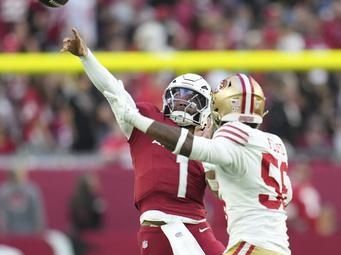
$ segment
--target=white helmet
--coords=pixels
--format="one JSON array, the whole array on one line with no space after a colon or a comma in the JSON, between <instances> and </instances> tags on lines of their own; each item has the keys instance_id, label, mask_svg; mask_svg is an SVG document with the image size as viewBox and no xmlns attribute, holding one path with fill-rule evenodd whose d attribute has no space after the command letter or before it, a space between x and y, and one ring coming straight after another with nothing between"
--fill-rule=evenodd
<instances>
[{"instance_id":1,"label":"white helmet","mask_svg":"<svg viewBox=\"0 0 341 255\"><path fill-rule=\"evenodd\" d=\"M211 88L204 78L197 74L187 73L188 74L181 75L175 78L166 88L163 97L163 113L180 126L188 126L193 125L195 126L200 125L203 129L207 123L207 120L211 113L211 105L212 101L211 96Z\"/></svg>"}]
</instances>

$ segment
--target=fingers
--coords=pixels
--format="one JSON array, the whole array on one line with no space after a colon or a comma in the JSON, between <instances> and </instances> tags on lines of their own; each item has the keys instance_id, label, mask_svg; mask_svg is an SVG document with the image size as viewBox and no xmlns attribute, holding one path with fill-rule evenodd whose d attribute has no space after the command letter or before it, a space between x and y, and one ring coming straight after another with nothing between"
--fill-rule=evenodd
<instances>
[{"instance_id":1,"label":"fingers","mask_svg":"<svg viewBox=\"0 0 341 255\"><path fill-rule=\"evenodd\" d=\"M76 28L72 28L72 32L73 32L75 40L76 39L80 39L80 37L79 33Z\"/></svg>"},{"instance_id":2,"label":"fingers","mask_svg":"<svg viewBox=\"0 0 341 255\"><path fill-rule=\"evenodd\" d=\"M63 44L71 42L71 38L67 37L68 38L63 39L63 43L65 43Z\"/></svg>"},{"instance_id":3,"label":"fingers","mask_svg":"<svg viewBox=\"0 0 341 255\"><path fill-rule=\"evenodd\" d=\"M72 42L71 38L65 38L63 41L63 46L61 50L60 51L60 52L64 52L69 51L69 50L71 46L71 42Z\"/></svg>"},{"instance_id":4,"label":"fingers","mask_svg":"<svg viewBox=\"0 0 341 255\"><path fill-rule=\"evenodd\" d=\"M77 30L73 28L72 31L74 35L74 37L66 37L63 41L63 46L61 50L59 51L63 52L68 51L72 53L73 55L81 57L82 56L86 56L87 54L87 50L88 50L86 46L82 41Z\"/></svg>"}]
</instances>

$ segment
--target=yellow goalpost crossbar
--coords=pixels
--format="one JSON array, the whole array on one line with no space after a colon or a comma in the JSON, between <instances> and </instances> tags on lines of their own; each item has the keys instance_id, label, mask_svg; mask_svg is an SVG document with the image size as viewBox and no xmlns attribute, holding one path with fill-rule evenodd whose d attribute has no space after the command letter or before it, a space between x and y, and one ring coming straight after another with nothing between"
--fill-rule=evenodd
<instances>
[{"instance_id":1,"label":"yellow goalpost crossbar","mask_svg":"<svg viewBox=\"0 0 341 255\"><path fill-rule=\"evenodd\" d=\"M263 51L182 51L153 53L139 52L95 52L96 56L103 65L111 71L116 72L156 72L161 70L202 72L217 69L222 69L230 71L284 71L289 70L304 71L316 68L331 70L341 70L341 50L321 50L294 52L289 52L265 50ZM45 73L75 73L82 72L82 67L78 58L68 53L59 53L16 53L0 54L0 73L44 74Z\"/></svg>"}]
</instances>

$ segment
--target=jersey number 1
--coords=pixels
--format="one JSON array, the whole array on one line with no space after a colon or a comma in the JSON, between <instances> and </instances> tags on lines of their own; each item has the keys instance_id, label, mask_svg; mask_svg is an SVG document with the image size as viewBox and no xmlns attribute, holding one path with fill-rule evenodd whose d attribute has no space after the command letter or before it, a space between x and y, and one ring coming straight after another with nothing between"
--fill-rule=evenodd
<instances>
[{"instance_id":1,"label":"jersey number 1","mask_svg":"<svg viewBox=\"0 0 341 255\"><path fill-rule=\"evenodd\" d=\"M176 162L179 163L179 181L177 197L185 198L186 194L187 185L188 167L188 161L189 161L187 157L181 155L177 155Z\"/></svg>"},{"instance_id":2,"label":"jersey number 1","mask_svg":"<svg viewBox=\"0 0 341 255\"><path fill-rule=\"evenodd\" d=\"M277 195L273 201L268 194L259 194L259 202L265 206L270 209L279 209L282 203L284 207L284 201L288 192L287 188L284 183L284 173L286 173L288 168L286 163L282 162L280 166L278 166L278 160L271 154L267 153L263 153L262 160L261 176L265 183L265 184L274 188ZM274 177L270 176L270 166L272 165L280 171L280 180L275 179Z\"/></svg>"}]
</instances>

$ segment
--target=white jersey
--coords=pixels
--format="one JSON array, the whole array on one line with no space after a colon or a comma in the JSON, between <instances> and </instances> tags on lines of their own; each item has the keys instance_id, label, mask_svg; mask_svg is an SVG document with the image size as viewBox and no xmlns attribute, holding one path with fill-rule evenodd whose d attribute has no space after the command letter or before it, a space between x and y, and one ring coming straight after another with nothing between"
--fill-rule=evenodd
<instances>
[{"instance_id":1,"label":"white jersey","mask_svg":"<svg viewBox=\"0 0 341 255\"><path fill-rule=\"evenodd\" d=\"M208 162L207 167L211 170L215 170L219 186L219 195L225 202L226 206L225 210L228 217L228 224L229 242L228 249L240 241L245 241L251 244L283 254L290 254L286 223L287 216L284 208L292 198L292 190L290 181L287 174L287 155L285 147L282 141L278 136L255 129L239 122L234 122L225 124L217 130L211 140L200 137L194 137L192 152L190 158Z\"/></svg>"}]
</instances>

